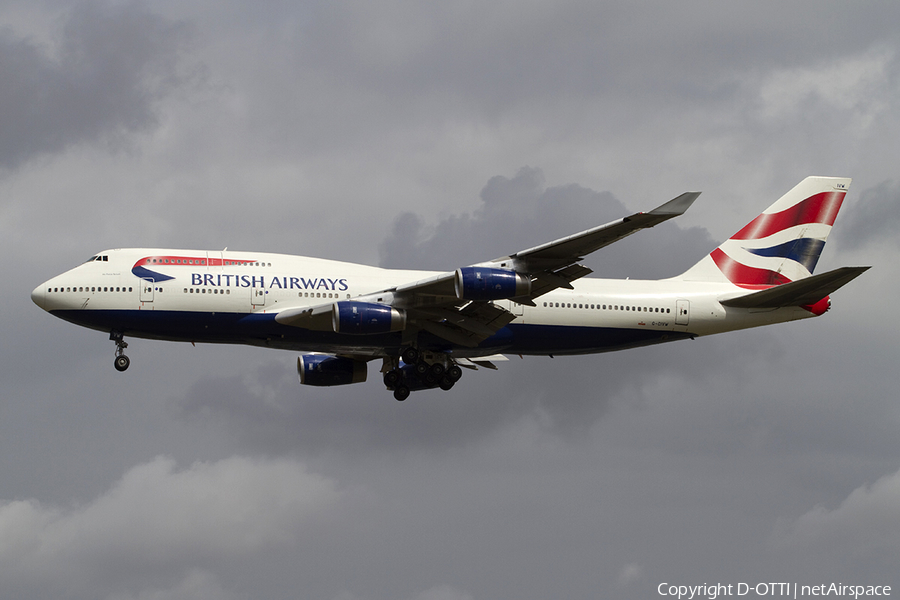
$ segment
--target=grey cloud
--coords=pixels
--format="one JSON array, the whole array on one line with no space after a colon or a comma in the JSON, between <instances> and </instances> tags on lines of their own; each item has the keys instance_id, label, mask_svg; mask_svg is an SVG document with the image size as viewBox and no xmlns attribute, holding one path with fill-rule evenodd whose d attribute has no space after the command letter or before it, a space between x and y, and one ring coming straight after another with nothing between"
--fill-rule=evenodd
<instances>
[{"instance_id":1,"label":"grey cloud","mask_svg":"<svg viewBox=\"0 0 900 600\"><path fill-rule=\"evenodd\" d=\"M113 591L132 588L137 581L178 582L184 573L201 568L210 561L252 555L266 548L283 548L295 545L314 517L326 512L340 498L333 481L309 472L303 464L287 459L268 460L233 457L212 463L198 463L177 471L173 460L159 457L131 469L107 492L83 506L66 509L44 506L33 499L0 503L0 528L5 542L0 551L0 570L5 590L18 589L28 595L33 593L78 598L103 597ZM192 584L203 589L216 588L214 578L203 576ZM187 576L188 584L197 576Z\"/></svg>"},{"instance_id":2,"label":"grey cloud","mask_svg":"<svg viewBox=\"0 0 900 600\"><path fill-rule=\"evenodd\" d=\"M70 145L104 138L114 141L122 134L144 131L158 124L156 105L159 99L181 82L177 60L189 36L187 27L149 12L134 3L120 4L78 3L70 11L58 35L55 48L49 49L31 39L21 37L8 28L0 32L0 140L0 167L15 167L37 155L61 151Z\"/></svg>"},{"instance_id":3,"label":"grey cloud","mask_svg":"<svg viewBox=\"0 0 900 600\"><path fill-rule=\"evenodd\" d=\"M848 583L875 585L883 584L878 576L896 566L896 558L900 551L900 471L880 478L870 485L864 485L855 489L833 510L822 506L814 507L795 520L781 522L773 534L772 543L778 552L800 557L806 571L824 577L844 579Z\"/></svg>"},{"instance_id":4,"label":"grey cloud","mask_svg":"<svg viewBox=\"0 0 900 600\"><path fill-rule=\"evenodd\" d=\"M629 238L587 258L597 277L664 277L679 273L716 245L705 229L728 236L744 223L727 221L730 212L749 218L808 173L850 175L857 178L825 253L850 247L865 262L876 245L886 266L896 259L896 184L864 188L895 176L897 6L802 3L712 7L707 3L580 3L464 5L182 2L152 5L167 17L148 15L139 4L78 4L67 11L49 49L11 28L0 39L3 102L1 127L0 168L16 167L41 154L69 149L58 161L33 160L4 179L4 279L11 291L5 310L0 445L0 523L9 552L0 561L1 595L16 598L60 597L62 587L93 580L85 598L311 597L357 600L448 598L651 597L660 581L753 577L802 581L825 573L897 582L892 504L896 504L896 331L886 319L897 282L873 271L839 292L832 311L816 320L606 355L512 360L495 372L468 372L452 392L424 391L399 404L381 386L373 364L366 384L324 390L299 386L291 352L131 340L132 369L115 374L106 336L52 318L30 304L30 288L101 246L207 244L325 256L370 263L380 240L382 266L447 269L509 253L653 206L695 186L707 191L686 216ZM303 457L339 489L341 500L300 522L278 507L240 529L240 510L219 510L235 488L242 506L265 509L267 499L290 499L280 485L310 482L310 473L260 458L240 468L225 457L248 455ZM177 88L186 60L207 64L217 89ZM53 519L74 534L56 555L37 556L22 545L38 535L59 542ZM23 108L36 91L71 89L72 106L35 102L31 113ZM139 145L134 156L91 142L125 137ZM146 482L145 493L116 495L124 478ZM180 514L190 521L180 542L165 517ZM101 543L115 521L132 539ZM165 469L160 453L201 466ZM235 476L234 487L204 476L217 469ZM199 24L185 53L185 14ZM84 208L76 224L63 217L68 202ZM16 568L21 558L43 571L32 578ZM280 526L298 543L282 545L272 532ZM48 4L20 3L50 19ZM857 220L864 196L877 210ZM139 135L165 122L164 135ZM9 142L9 132L27 137L23 146Z\"/></svg>"},{"instance_id":5,"label":"grey cloud","mask_svg":"<svg viewBox=\"0 0 900 600\"><path fill-rule=\"evenodd\" d=\"M396 218L390 234L380 246L382 267L446 270L506 255L629 215L634 211L627 208L609 192L597 192L574 184L546 187L542 170L524 166L512 178L493 176L481 191L481 206L470 214L452 215L429 227L419 215L405 213ZM682 230L675 224L667 223L649 230L643 231L599 251L585 260L585 264L595 270L595 276L618 278L630 277L652 279L673 276L683 272L717 245L705 230L697 228ZM650 210L669 198L642 199L638 210ZM691 210L703 210L701 199ZM672 198L686 190L673 190Z\"/></svg>"},{"instance_id":6,"label":"grey cloud","mask_svg":"<svg viewBox=\"0 0 900 600\"><path fill-rule=\"evenodd\" d=\"M897 234L900 229L900 184L895 180L886 180L875 186L862 191L857 201L844 209L835 224L834 232L831 237L843 248L856 249L880 243L897 245L900 238Z\"/></svg>"},{"instance_id":7,"label":"grey cloud","mask_svg":"<svg viewBox=\"0 0 900 600\"><path fill-rule=\"evenodd\" d=\"M647 355L631 352L585 357L513 357L496 372L468 372L452 392L419 392L399 407L381 385L378 360L369 364L369 382L344 388L316 389L299 386L292 364L279 361L260 368L257 373L197 381L183 397L172 399L184 416L214 416L223 420L256 450L277 453L300 449L311 453L325 448L357 453L367 448L393 449L410 447L437 450L479 441L524 417L539 417L548 428L564 435L583 435L614 404L640 399L642 384L672 371L702 379L717 360L714 343L690 347L689 358L678 352L666 355L668 348ZM400 214L381 247L384 266L446 270L503 255L630 214L610 193L599 193L574 184L547 188L540 169L525 167L513 177L493 176L481 192L482 206L470 214L450 215L431 228L417 214ZM676 275L711 250L715 244L704 230L683 230L672 224L642 232L598 252L591 262L602 275L660 277ZM631 368L652 365L639 379L629 375Z\"/></svg>"}]
</instances>

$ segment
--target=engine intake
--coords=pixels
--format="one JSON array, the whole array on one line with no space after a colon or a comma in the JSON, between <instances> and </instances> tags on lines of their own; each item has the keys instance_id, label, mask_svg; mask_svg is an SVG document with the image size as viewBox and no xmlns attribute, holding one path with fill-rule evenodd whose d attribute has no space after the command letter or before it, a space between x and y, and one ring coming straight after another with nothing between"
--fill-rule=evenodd
<instances>
[{"instance_id":1,"label":"engine intake","mask_svg":"<svg viewBox=\"0 0 900 600\"><path fill-rule=\"evenodd\" d=\"M305 385L325 387L365 382L367 375L367 366L366 362L350 358L316 354L298 356L297 367L300 383Z\"/></svg>"},{"instance_id":2,"label":"engine intake","mask_svg":"<svg viewBox=\"0 0 900 600\"><path fill-rule=\"evenodd\" d=\"M357 335L367 335L401 331L406 328L406 313L386 305L361 302L344 301L335 303L333 309L332 322L334 331L338 333Z\"/></svg>"},{"instance_id":3,"label":"engine intake","mask_svg":"<svg viewBox=\"0 0 900 600\"><path fill-rule=\"evenodd\" d=\"M457 269L455 279L455 290L458 298L468 300L493 300L513 298L528 295L531 291L531 279L526 276L507 270L477 267L466 267Z\"/></svg>"}]
</instances>

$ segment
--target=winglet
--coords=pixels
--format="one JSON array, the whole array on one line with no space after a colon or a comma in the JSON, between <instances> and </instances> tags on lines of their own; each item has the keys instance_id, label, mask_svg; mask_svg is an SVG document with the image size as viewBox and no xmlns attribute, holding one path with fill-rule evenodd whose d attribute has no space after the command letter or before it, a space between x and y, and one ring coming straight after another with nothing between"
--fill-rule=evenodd
<instances>
[{"instance_id":1,"label":"winglet","mask_svg":"<svg viewBox=\"0 0 900 600\"><path fill-rule=\"evenodd\" d=\"M658 215L670 215L677 216L685 213L687 210L700 195L702 192L686 192L675 198L652 210L647 214Z\"/></svg>"}]
</instances>

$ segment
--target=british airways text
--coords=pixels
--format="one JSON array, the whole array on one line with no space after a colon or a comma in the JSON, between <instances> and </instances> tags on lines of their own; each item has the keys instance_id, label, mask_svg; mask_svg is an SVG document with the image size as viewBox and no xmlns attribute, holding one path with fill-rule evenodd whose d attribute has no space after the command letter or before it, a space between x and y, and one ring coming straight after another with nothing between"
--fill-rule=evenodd
<instances>
[{"instance_id":1,"label":"british airways text","mask_svg":"<svg viewBox=\"0 0 900 600\"><path fill-rule=\"evenodd\" d=\"M197 273L192 273L191 286L233 287L246 288L270 288L312 290L345 291L349 289L346 278L335 279L325 278L283 277L270 277L266 286L266 276Z\"/></svg>"}]
</instances>

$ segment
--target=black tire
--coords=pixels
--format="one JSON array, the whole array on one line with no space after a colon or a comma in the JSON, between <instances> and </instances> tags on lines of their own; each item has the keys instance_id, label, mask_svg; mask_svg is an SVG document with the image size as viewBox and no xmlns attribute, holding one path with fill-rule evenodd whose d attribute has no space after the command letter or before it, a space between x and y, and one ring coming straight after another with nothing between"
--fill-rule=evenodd
<instances>
[{"instance_id":1,"label":"black tire","mask_svg":"<svg viewBox=\"0 0 900 600\"><path fill-rule=\"evenodd\" d=\"M421 375L425 375L429 371L430 365L423 361L421 361L416 363L415 367L417 374Z\"/></svg>"},{"instance_id":2,"label":"black tire","mask_svg":"<svg viewBox=\"0 0 900 600\"><path fill-rule=\"evenodd\" d=\"M455 364L450 366L447 370L447 376L454 382L458 381L462 376L462 368Z\"/></svg>"},{"instance_id":3,"label":"black tire","mask_svg":"<svg viewBox=\"0 0 900 600\"><path fill-rule=\"evenodd\" d=\"M393 393L395 399L402 402L408 398L410 394L410 389L405 385L401 384L396 387Z\"/></svg>"},{"instance_id":4,"label":"black tire","mask_svg":"<svg viewBox=\"0 0 900 600\"><path fill-rule=\"evenodd\" d=\"M456 384L449 376L450 375L445 375L441 380L439 386L441 390L448 391Z\"/></svg>"},{"instance_id":5,"label":"black tire","mask_svg":"<svg viewBox=\"0 0 900 600\"><path fill-rule=\"evenodd\" d=\"M408 347L402 352L401 357L404 363L411 365L416 363L419 358L419 353L417 349L413 347Z\"/></svg>"},{"instance_id":6,"label":"black tire","mask_svg":"<svg viewBox=\"0 0 900 600\"><path fill-rule=\"evenodd\" d=\"M433 363L430 367L430 374L434 375L438 380L443 376L445 372L445 368L443 364L439 363Z\"/></svg>"},{"instance_id":7,"label":"black tire","mask_svg":"<svg viewBox=\"0 0 900 600\"><path fill-rule=\"evenodd\" d=\"M385 373L383 379L385 386L389 388L393 388L397 386L400 382L402 378L401 373L397 370L392 370Z\"/></svg>"},{"instance_id":8,"label":"black tire","mask_svg":"<svg viewBox=\"0 0 900 600\"><path fill-rule=\"evenodd\" d=\"M130 364L130 360L127 356L123 355L118 355L115 359L114 365L117 371L123 372L129 368Z\"/></svg>"}]
</instances>

